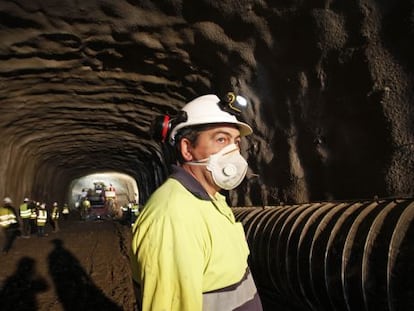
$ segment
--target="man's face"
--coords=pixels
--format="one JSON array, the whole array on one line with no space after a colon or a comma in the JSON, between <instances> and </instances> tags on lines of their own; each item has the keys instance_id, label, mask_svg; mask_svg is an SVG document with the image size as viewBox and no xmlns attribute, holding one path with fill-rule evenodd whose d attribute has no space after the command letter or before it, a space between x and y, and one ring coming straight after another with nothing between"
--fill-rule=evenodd
<instances>
[{"instance_id":1,"label":"man's face","mask_svg":"<svg viewBox=\"0 0 414 311\"><path fill-rule=\"evenodd\" d=\"M198 161L206 159L211 155L216 153L228 145L233 143L239 146L241 141L240 132L236 126L228 125L219 125L200 132L198 137L194 145L187 144L186 147L187 154L186 161ZM207 170L206 166L187 166L187 167L200 183L205 187L207 191L212 190L211 193L212 193L221 189L214 183L211 172Z\"/></svg>"},{"instance_id":2,"label":"man's face","mask_svg":"<svg viewBox=\"0 0 414 311\"><path fill-rule=\"evenodd\" d=\"M240 137L240 133L237 127L228 125L222 125L200 132L200 133L196 142L193 148L193 152L194 160L199 160L207 158L211 155L216 153L228 145L232 143L236 144L239 147L241 139Z\"/></svg>"}]
</instances>

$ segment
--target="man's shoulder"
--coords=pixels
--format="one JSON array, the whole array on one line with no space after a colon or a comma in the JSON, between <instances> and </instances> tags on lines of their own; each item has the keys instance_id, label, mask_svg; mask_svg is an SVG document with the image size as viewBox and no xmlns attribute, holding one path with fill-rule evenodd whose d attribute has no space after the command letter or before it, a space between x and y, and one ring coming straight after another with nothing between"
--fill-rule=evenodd
<instances>
[{"instance_id":1,"label":"man's shoulder","mask_svg":"<svg viewBox=\"0 0 414 311\"><path fill-rule=\"evenodd\" d=\"M187 206L189 202L193 202L193 200L198 200L190 191L177 180L173 178L168 178L150 197L146 204L145 203L144 210L148 207L153 210L157 210L163 213L173 212L176 208L181 210Z\"/></svg>"},{"instance_id":2,"label":"man's shoulder","mask_svg":"<svg viewBox=\"0 0 414 311\"><path fill-rule=\"evenodd\" d=\"M170 177L159 187L157 188L151 196L151 198L158 198L158 197L170 199L178 196L180 197L184 195L191 195L191 194L179 181L175 179Z\"/></svg>"}]
</instances>

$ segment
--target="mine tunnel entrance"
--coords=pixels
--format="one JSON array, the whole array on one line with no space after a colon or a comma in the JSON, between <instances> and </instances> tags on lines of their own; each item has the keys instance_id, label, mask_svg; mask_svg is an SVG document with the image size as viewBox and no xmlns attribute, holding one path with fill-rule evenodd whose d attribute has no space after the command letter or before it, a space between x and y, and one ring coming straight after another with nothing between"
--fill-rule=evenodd
<instances>
[{"instance_id":1,"label":"mine tunnel entrance","mask_svg":"<svg viewBox=\"0 0 414 311\"><path fill-rule=\"evenodd\" d=\"M116 195L117 205L122 206L135 199L137 203L139 198L138 185L134 178L126 174L110 171L95 173L83 176L74 180L70 183L69 190L67 195L69 207L75 208L82 197L89 191L89 193L94 190L96 186L105 188L108 192L109 188L113 188Z\"/></svg>"}]
</instances>

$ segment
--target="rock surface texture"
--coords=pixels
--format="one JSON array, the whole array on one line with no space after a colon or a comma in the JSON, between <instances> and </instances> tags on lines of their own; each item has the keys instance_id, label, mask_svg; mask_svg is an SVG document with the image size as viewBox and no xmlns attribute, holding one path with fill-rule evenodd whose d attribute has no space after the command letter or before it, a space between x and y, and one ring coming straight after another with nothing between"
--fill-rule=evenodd
<instances>
[{"instance_id":1,"label":"rock surface texture","mask_svg":"<svg viewBox=\"0 0 414 311\"><path fill-rule=\"evenodd\" d=\"M175 112L191 99L206 93L224 94L231 89L249 98L252 104L243 117L255 130L242 149L252 170L240 189L229 194L233 205L246 206L333 199L412 196L414 187L414 143L413 78L414 60L413 5L411 1L285 1L247 0L201 1L91 0L78 1L60 0L0 1L0 155L0 196L8 195L18 202L26 195L47 200L64 200L72 180L91 173L108 170L126 173L137 180L142 202L164 180L168 172L161 144L151 139L150 126L154 116Z\"/></svg>"}]
</instances>

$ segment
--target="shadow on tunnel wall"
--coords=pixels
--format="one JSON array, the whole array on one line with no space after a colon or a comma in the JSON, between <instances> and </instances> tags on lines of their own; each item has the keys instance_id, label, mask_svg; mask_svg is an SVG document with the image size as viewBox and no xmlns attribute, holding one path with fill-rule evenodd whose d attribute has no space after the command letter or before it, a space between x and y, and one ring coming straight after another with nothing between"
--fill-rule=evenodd
<instances>
[{"instance_id":1,"label":"shadow on tunnel wall","mask_svg":"<svg viewBox=\"0 0 414 311\"><path fill-rule=\"evenodd\" d=\"M49 272L53 280L59 300L65 310L109 310L120 311L123 309L106 296L94 283L82 267L80 263L72 253L63 247L63 240L56 239L52 241L54 248L48 257Z\"/></svg>"}]
</instances>

